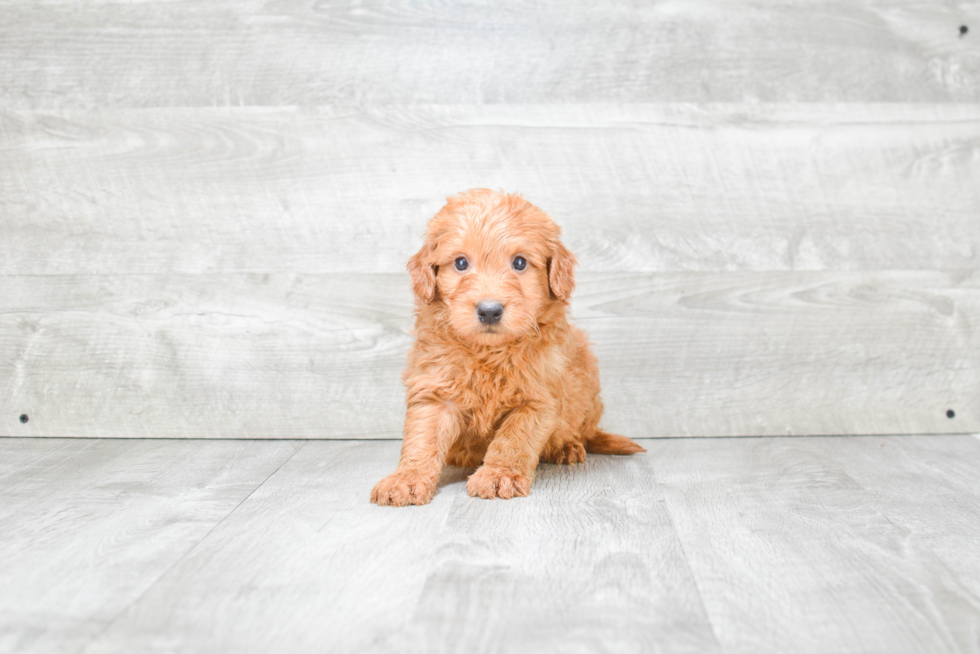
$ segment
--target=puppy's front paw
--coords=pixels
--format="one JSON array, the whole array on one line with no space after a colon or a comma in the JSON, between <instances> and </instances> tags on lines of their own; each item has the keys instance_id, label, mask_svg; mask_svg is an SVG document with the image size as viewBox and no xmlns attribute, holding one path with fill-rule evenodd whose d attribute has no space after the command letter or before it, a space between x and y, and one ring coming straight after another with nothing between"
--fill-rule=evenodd
<instances>
[{"instance_id":1,"label":"puppy's front paw","mask_svg":"<svg viewBox=\"0 0 980 654\"><path fill-rule=\"evenodd\" d=\"M484 465L471 475L467 483L467 490L470 496L486 499L502 498L508 499L518 496L528 496L531 486L531 479L527 476L500 468Z\"/></svg>"},{"instance_id":2,"label":"puppy's front paw","mask_svg":"<svg viewBox=\"0 0 980 654\"><path fill-rule=\"evenodd\" d=\"M380 481L373 489L371 493L371 502L384 506L424 505L430 501L435 491L436 480L428 478L414 471L397 471Z\"/></svg>"}]
</instances>

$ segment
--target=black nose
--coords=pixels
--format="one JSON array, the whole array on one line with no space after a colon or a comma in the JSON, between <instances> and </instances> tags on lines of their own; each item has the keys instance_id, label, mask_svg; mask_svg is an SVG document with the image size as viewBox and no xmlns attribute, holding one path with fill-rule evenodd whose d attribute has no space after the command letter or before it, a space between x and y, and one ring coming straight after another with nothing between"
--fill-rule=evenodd
<instances>
[{"instance_id":1,"label":"black nose","mask_svg":"<svg viewBox=\"0 0 980 654\"><path fill-rule=\"evenodd\" d=\"M503 305L498 302L489 300L486 300L479 303L477 308L477 312L480 322L490 325L498 323L501 319L504 309Z\"/></svg>"}]
</instances>

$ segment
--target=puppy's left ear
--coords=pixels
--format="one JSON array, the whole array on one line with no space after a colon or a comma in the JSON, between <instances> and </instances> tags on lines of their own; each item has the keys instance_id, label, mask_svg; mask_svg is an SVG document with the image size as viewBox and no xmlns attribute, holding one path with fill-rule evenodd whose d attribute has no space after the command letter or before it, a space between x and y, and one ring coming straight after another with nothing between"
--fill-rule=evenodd
<instances>
[{"instance_id":1,"label":"puppy's left ear","mask_svg":"<svg viewBox=\"0 0 980 654\"><path fill-rule=\"evenodd\" d=\"M419 301L429 305L435 297L436 285L436 270L429 260L433 249L428 242L407 261L407 268L410 274L414 294Z\"/></svg>"},{"instance_id":2,"label":"puppy's left ear","mask_svg":"<svg viewBox=\"0 0 980 654\"><path fill-rule=\"evenodd\" d=\"M573 269L577 262L573 254L559 241L555 240L548 264L548 272L549 286L552 294L556 299L564 301L570 297L575 286Z\"/></svg>"}]
</instances>

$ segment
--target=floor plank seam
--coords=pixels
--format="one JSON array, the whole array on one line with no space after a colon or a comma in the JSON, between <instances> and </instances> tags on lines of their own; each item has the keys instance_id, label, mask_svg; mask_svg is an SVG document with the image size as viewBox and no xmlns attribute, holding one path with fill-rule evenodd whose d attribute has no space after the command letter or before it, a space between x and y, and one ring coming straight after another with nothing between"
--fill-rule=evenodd
<instances>
[{"instance_id":1,"label":"floor plank seam","mask_svg":"<svg viewBox=\"0 0 980 654\"><path fill-rule=\"evenodd\" d=\"M182 554L176 559L136 597L123 608L97 632L79 652L85 653L94 644L134 606L140 602L150 591L176 567L202 544L219 527L230 517L236 513L242 505L269 481L287 463L311 441L305 441L280 463L275 469L243 498L239 503L217 522L200 538L196 541Z\"/></svg>"},{"instance_id":2,"label":"floor plank seam","mask_svg":"<svg viewBox=\"0 0 980 654\"><path fill-rule=\"evenodd\" d=\"M675 536L679 545L686 566L689 573L707 622L711 630L711 633L721 652L727 651L724 645L718 636L713 619L708 610L704 598L702 590L696 575L694 574L688 554L684 542L678 529L670 505L670 501L663 489L657 477L656 467L651 463L651 469L654 481L663 499L663 504Z\"/></svg>"}]
</instances>

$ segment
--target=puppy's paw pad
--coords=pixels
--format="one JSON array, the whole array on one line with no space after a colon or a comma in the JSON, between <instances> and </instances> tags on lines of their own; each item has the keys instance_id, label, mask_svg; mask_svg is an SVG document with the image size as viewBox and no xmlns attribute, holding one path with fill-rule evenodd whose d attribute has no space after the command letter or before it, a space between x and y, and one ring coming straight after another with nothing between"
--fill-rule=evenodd
<instances>
[{"instance_id":1,"label":"puppy's paw pad","mask_svg":"<svg viewBox=\"0 0 980 654\"><path fill-rule=\"evenodd\" d=\"M518 496L528 496L531 486L531 479L524 475L499 468L484 466L476 471L469 479L467 483L467 490L470 496L486 499L492 499L497 498L508 499Z\"/></svg>"},{"instance_id":2,"label":"puppy's paw pad","mask_svg":"<svg viewBox=\"0 0 980 654\"><path fill-rule=\"evenodd\" d=\"M396 472L381 480L374 488L371 493L371 502L384 506L424 505L430 501L434 493L435 487L435 482L415 472Z\"/></svg>"}]
</instances>

